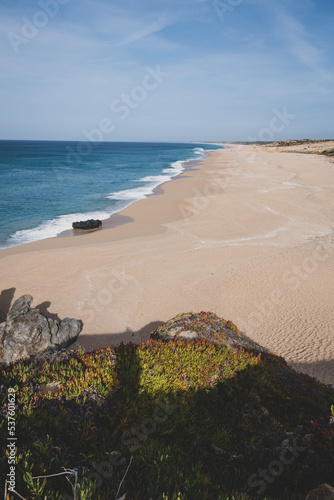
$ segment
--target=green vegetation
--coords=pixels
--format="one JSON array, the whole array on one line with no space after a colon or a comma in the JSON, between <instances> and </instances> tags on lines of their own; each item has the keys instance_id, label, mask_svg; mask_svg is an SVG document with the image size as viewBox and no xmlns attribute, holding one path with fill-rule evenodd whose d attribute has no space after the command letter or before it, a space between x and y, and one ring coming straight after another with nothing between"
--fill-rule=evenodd
<instances>
[{"instance_id":1,"label":"green vegetation","mask_svg":"<svg viewBox=\"0 0 334 500\"><path fill-rule=\"evenodd\" d=\"M22 497L32 499L72 499L76 477L76 499L98 500L122 498L126 494L126 500L191 500L265 498L293 499L304 498L307 491L323 482L332 482L334 467L334 432L329 423L334 391L310 378L292 371L281 358L249 349L232 349L203 340L173 340L169 341L151 340L137 345L130 344L83 353L63 354L51 361L22 361L7 367L0 367L1 401L1 444L3 451L7 445L7 390L14 387L16 393L16 433L17 441L16 490ZM8 470L8 451L0 456L1 489ZM41 385L57 381L57 391L41 392ZM65 469L73 474L37 479L33 477L63 473ZM8 499L19 498L13 493L9 493Z\"/></svg>"}]
</instances>

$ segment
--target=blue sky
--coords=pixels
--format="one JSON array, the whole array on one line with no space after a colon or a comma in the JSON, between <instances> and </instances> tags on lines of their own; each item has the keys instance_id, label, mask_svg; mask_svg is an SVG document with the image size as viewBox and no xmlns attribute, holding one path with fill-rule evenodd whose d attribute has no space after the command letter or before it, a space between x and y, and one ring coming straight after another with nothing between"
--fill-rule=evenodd
<instances>
[{"instance_id":1,"label":"blue sky","mask_svg":"<svg viewBox=\"0 0 334 500\"><path fill-rule=\"evenodd\" d=\"M278 140L286 138L334 138L334 4L333 0L126 0L116 2L112 0L2 0L0 16L0 52L1 56L0 105L0 139L27 139L137 141L240 141L261 139Z\"/></svg>"}]
</instances>

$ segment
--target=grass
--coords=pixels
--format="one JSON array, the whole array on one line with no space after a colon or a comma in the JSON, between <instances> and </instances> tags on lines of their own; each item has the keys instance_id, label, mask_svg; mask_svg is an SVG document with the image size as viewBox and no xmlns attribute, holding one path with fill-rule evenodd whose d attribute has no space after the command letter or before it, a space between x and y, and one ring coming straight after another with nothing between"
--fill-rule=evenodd
<instances>
[{"instance_id":1,"label":"grass","mask_svg":"<svg viewBox=\"0 0 334 500\"><path fill-rule=\"evenodd\" d=\"M248 349L233 349L204 340L173 340L168 342L150 340L139 345L130 344L83 353L64 354L52 361L22 361L0 369L1 399L1 447L7 449L7 390L14 387L16 393L16 490L22 497L37 500L75 498L85 500L103 500L121 498L125 495L127 500L212 500L266 498L294 499L305 498L307 491L324 482L332 482L334 470L334 432L329 422L334 396L334 390L288 368L284 360L268 353L261 353ZM8 451L0 457L1 485L3 489L8 467ZM41 392L40 386L57 381L57 391ZM38 476L57 474L72 470L72 475L33 479ZM8 500L19 498L13 493L9 493Z\"/></svg>"}]
</instances>

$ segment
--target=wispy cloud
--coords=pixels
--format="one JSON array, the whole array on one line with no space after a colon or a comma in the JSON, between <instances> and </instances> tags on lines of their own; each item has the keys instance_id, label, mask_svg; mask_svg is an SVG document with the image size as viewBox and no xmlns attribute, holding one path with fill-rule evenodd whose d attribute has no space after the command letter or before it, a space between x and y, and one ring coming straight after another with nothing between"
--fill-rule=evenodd
<instances>
[{"instance_id":1,"label":"wispy cloud","mask_svg":"<svg viewBox=\"0 0 334 500\"><path fill-rule=\"evenodd\" d=\"M307 40L307 33L301 22L296 19L283 8L276 6L275 8L277 20L279 24L279 36L287 42L290 49L291 53L295 55L300 62L312 69L320 69L323 59L321 51Z\"/></svg>"},{"instance_id":2,"label":"wispy cloud","mask_svg":"<svg viewBox=\"0 0 334 500\"><path fill-rule=\"evenodd\" d=\"M199 138L210 140L219 132L220 138L244 139L266 124L274 108L286 107L290 112L298 116L293 125L302 137L313 127L318 135L329 135L334 103L332 62L333 42L331 35L320 33L321 22L330 27L331 8L316 10L308 0L245 0L237 2L223 23L215 11L212 0L152 0L113 2L109 0L85 0L70 2L59 9L59 13L15 54L7 38L8 31L21 33L23 16L31 20L40 3L6 0L0 16L0 40L2 85L0 89L1 111L0 137L58 138L79 139L82 128L95 127L101 118L110 115L112 102L141 84L146 66L159 67L170 74L169 81L155 92L123 122L112 140L177 140ZM316 11L318 24L316 29L312 17Z\"/></svg>"},{"instance_id":3,"label":"wispy cloud","mask_svg":"<svg viewBox=\"0 0 334 500\"><path fill-rule=\"evenodd\" d=\"M97 2L90 0L85 0L85 6L90 16L90 21L92 28L97 36L102 35L110 38L118 46L128 45L160 32L166 27L176 22L179 17L179 13L166 9L159 9L158 6L148 12L143 3L137 7L130 9L128 5L120 4L121 5L110 4L101 0Z\"/></svg>"},{"instance_id":4,"label":"wispy cloud","mask_svg":"<svg viewBox=\"0 0 334 500\"><path fill-rule=\"evenodd\" d=\"M126 35L121 39L117 45L121 46L122 45L127 45L138 41L162 30L172 22L165 18L161 18L147 25L135 30L132 32Z\"/></svg>"},{"instance_id":5,"label":"wispy cloud","mask_svg":"<svg viewBox=\"0 0 334 500\"><path fill-rule=\"evenodd\" d=\"M286 49L296 58L298 62L312 70L317 76L326 80L333 78L326 66L326 56L312 38L308 29L303 24L301 20L296 18L283 4L272 0L250 0L270 11L275 23L275 31L276 38L285 43ZM307 8L306 1L305 8Z\"/></svg>"}]
</instances>

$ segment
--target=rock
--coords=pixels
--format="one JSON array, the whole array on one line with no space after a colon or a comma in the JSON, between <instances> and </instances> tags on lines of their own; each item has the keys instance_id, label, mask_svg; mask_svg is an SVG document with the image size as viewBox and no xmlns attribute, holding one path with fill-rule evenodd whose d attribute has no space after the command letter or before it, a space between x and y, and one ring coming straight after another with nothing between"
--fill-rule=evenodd
<instances>
[{"instance_id":1,"label":"rock","mask_svg":"<svg viewBox=\"0 0 334 500\"><path fill-rule=\"evenodd\" d=\"M81 321L76 319L66 318L59 322L48 319L38 310L29 308L33 300L32 295L24 295L15 301L7 317L6 321L0 324L0 362L6 364L30 357L39 355L46 351L52 353L57 351L70 345L75 341L82 329L83 325Z\"/></svg>"},{"instance_id":2,"label":"rock","mask_svg":"<svg viewBox=\"0 0 334 500\"><path fill-rule=\"evenodd\" d=\"M151 339L162 340L171 340L176 338L193 340L202 338L220 344L226 345L231 349L246 348L260 352L265 352L265 349L246 337L238 329L231 321L227 321L210 312L202 312L200 313L190 313L180 314L157 328L151 335Z\"/></svg>"},{"instance_id":3,"label":"rock","mask_svg":"<svg viewBox=\"0 0 334 500\"><path fill-rule=\"evenodd\" d=\"M311 490L308 494L306 498L306 500L334 500L334 488L328 484L325 483L318 487L318 488Z\"/></svg>"},{"instance_id":4,"label":"rock","mask_svg":"<svg viewBox=\"0 0 334 500\"><path fill-rule=\"evenodd\" d=\"M178 337L180 338L192 340L193 339L199 338L199 337L198 333L192 330L187 330L189 331L184 331L179 333Z\"/></svg>"},{"instance_id":5,"label":"rock","mask_svg":"<svg viewBox=\"0 0 334 500\"><path fill-rule=\"evenodd\" d=\"M55 326L52 330L51 339L52 344L59 350L64 348L70 345L75 341L79 334L82 328L81 322L75 319L65 318L57 325L58 329L56 331Z\"/></svg>"},{"instance_id":6,"label":"rock","mask_svg":"<svg viewBox=\"0 0 334 500\"><path fill-rule=\"evenodd\" d=\"M28 312L30 308L30 306L33 300L32 296L28 294L21 296L20 298L15 301L8 314L7 319L7 320L13 318L19 314L24 314Z\"/></svg>"},{"instance_id":7,"label":"rock","mask_svg":"<svg viewBox=\"0 0 334 500\"><path fill-rule=\"evenodd\" d=\"M43 393L50 392L48 391L54 392L58 391L61 387L61 383L59 381L55 380L47 384L41 384L39 387L38 392Z\"/></svg>"},{"instance_id":8,"label":"rock","mask_svg":"<svg viewBox=\"0 0 334 500\"><path fill-rule=\"evenodd\" d=\"M102 224L102 222L101 220L97 220L89 219L91 220L77 222L73 222L72 224L72 228L75 229L80 229L87 230L99 228Z\"/></svg>"}]
</instances>

